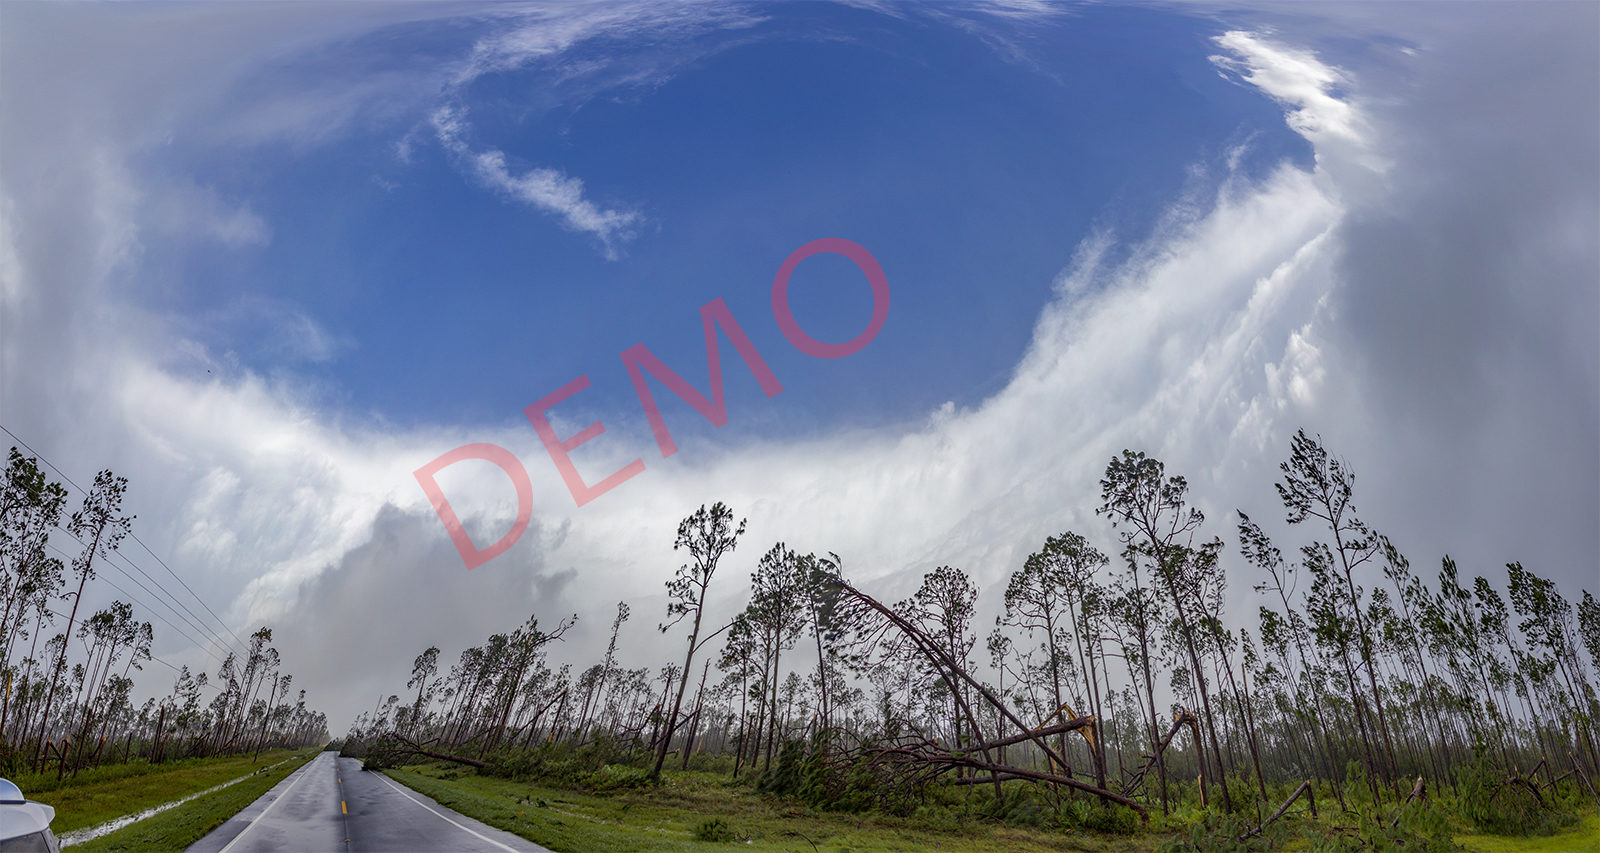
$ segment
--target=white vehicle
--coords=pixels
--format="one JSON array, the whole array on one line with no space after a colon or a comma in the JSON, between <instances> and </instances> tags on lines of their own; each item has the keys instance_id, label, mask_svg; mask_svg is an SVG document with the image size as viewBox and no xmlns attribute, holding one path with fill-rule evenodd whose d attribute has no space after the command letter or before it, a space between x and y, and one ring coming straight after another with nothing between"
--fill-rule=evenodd
<instances>
[{"instance_id":1,"label":"white vehicle","mask_svg":"<svg viewBox=\"0 0 1600 853\"><path fill-rule=\"evenodd\" d=\"M0 779L0 853L59 853L59 842L48 826L55 816L54 808L45 804L26 800L18 786L8 780Z\"/></svg>"}]
</instances>

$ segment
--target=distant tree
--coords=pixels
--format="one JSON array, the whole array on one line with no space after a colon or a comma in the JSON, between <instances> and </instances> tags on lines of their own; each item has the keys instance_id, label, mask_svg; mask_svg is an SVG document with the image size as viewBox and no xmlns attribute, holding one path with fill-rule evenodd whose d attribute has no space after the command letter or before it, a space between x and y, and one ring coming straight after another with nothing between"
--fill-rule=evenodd
<instances>
[{"instance_id":1,"label":"distant tree","mask_svg":"<svg viewBox=\"0 0 1600 853\"><path fill-rule=\"evenodd\" d=\"M1124 569L1114 583L1122 592L1113 597L1106 608L1111 615L1105 627L1120 646L1131 682L1137 684L1143 694L1144 703L1134 703L1143 719L1147 742L1157 770L1163 813L1169 809L1165 752L1159 747L1161 719L1155 703L1153 667L1155 630L1165 619L1160 600L1141 575L1141 561L1133 550L1125 548L1122 554ZM1134 687L1130 684L1130 697Z\"/></svg>"},{"instance_id":2,"label":"distant tree","mask_svg":"<svg viewBox=\"0 0 1600 853\"><path fill-rule=\"evenodd\" d=\"M1219 780L1225 780L1220 745L1201 656L1198 624L1204 609L1197 598L1207 582L1196 569L1209 567L1193 550L1193 537L1204 520L1204 514L1187 503L1187 481L1181 476L1166 477L1163 463L1140 452L1124 450L1121 457L1111 459L1100 483L1102 503L1096 511L1110 517L1119 531L1130 561L1147 560L1152 567L1160 589L1176 614L1176 625L1202 707L1205 728ZM1231 796L1225 783L1221 788L1225 810L1232 811ZM1206 770L1202 770L1201 785L1204 794Z\"/></svg>"},{"instance_id":3,"label":"distant tree","mask_svg":"<svg viewBox=\"0 0 1600 853\"><path fill-rule=\"evenodd\" d=\"M605 656L593 678L589 689L586 693L584 707L580 714L578 725L580 730L577 734L582 735L581 729L587 726L592 711L591 700L595 700L604 695L604 690L615 663L615 655L621 627L631 617L631 610L626 602L618 602L617 611L615 615Z\"/></svg>"},{"instance_id":4,"label":"distant tree","mask_svg":"<svg viewBox=\"0 0 1600 853\"><path fill-rule=\"evenodd\" d=\"M72 564L72 570L79 580L64 635L64 641L57 658L42 716L35 755L42 753L60 674L65 667L67 648L86 584L95 574L96 560L107 559L129 533L134 517L121 515L121 506L127 485L126 478L116 476L108 469L98 473L81 509L73 513L66 528L67 532L82 544L84 549Z\"/></svg>"},{"instance_id":5,"label":"distant tree","mask_svg":"<svg viewBox=\"0 0 1600 853\"><path fill-rule=\"evenodd\" d=\"M779 717L780 665L781 655L797 641L806 619L804 596L807 579L803 573L805 567L797 554L780 542L774 545L761 559L751 577L752 591L746 617L755 630L760 641L765 663L766 706L767 710L765 765L769 767L776 749L782 744L778 737Z\"/></svg>"},{"instance_id":6,"label":"distant tree","mask_svg":"<svg viewBox=\"0 0 1600 853\"><path fill-rule=\"evenodd\" d=\"M1379 684L1374 643L1378 632L1368 629L1363 590L1356 582L1356 571L1380 555L1381 541L1377 534L1357 516L1353 500L1354 472L1340 459L1329 453L1318 438L1309 437L1302 428L1292 437L1290 458L1279 465L1283 478L1275 486L1292 526L1314 519L1325 524L1332 538L1331 546L1321 542L1306 546L1309 561L1333 574L1338 583L1328 584L1329 594L1344 596L1344 616L1352 621L1349 638L1360 655L1360 661L1370 687L1377 728L1382 740L1382 762L1368 758L1373 774L1392 782L1397 774L1394 751ZM1352 682L1352 701L1359 721L1365 729L1364 701Z\"/></svg>"},{"instance_id":7,"label":"distant tree","mask_svg":"<svg viewBox=\"0 0 1600 853\"><path fill-rule=\"evenodd\" d=\"M1524 568L1520 562L1507 563L1510 599L1520 619L1518 626L1532 647L1550 662L1550 670L1560 677L1560 684L1570 704L1568 710L1573 715L1580 740L1590 753L1591 760L1600 763L1600 751L1596 747L1596 714L1600 704L1578 658L1579 630L1573 625L1571 605L1560 593L1555 583Z\"/></svg>"},{"instance_id":8,"label":"distant tree","mask_svg":"<svg viewBox=\"0 0 1600 853\"><path fill-rule=\"evenodd\" d=\"M694 656L700 645L709 639L700 636L707 588L721 559L736 548L738 540L746 530L746 519L734 523L732 510L719 501L708 509L703 505L679 524L673 550L686 550L692 559L682 565L673 579L666 584L669 596L668 613L669 621L659 627L663 633L685 618L692 617L685 662L679 675L679 686L657 748L656 760L650 774L652 779L659 778L669 747L672 733L676 727Z\"/></svg>"},{"instance_id":9,"label":"distant tree","mask_svg":"<svg viewBox=\"0 0 1600 853\"><path fill-rule=\"evenodd\" d=\"M1079 669L1085 680L1085 698L1094 696L1093 659L1085 654L1081 635L1072 626L1086 587L1095 573L1107 565L1108 559L1080 534L1069 532L1047 539L1041 550L1030 555L1022 568L1011 575L1004 597L1004 622L1032 632L1043 632L1042 644L1052 700L1050 716L1066 707L1063 690L1064 672L1068 651L1064 646L1070 641L1078 651ZM1090 750L1098 785L1104 786L1103 758L1098 751ZM1059 752L1065 757L1068 753L1066 734L1061 732L1057 739Z\"/></svg>"},{"instance_id":10,"label":"distant tree","mask_svg":"<svg viewBox=\"0 0 1600 853\"><path fill-rule=\"evenodd\" d=\"M10 451L8 464L0 478L0 601L0 637L5 637L0 664L10 664L13 643L23 634L22 627L31 609L45 615L45 606L56 594L63 582L61 561L47 555L45 548L49 536L59 522L67 494L60 483L47 482L36 459L25 457L13 446ZM0 717L0 730L5 726Z\"/></svg>"},{"instance_id":11,"label":"distant tree","mask_svg":"<svg viewBox=\"0 0 1600 853\"><path fill-rule=\"evenodd\" d=\"M1581 604L1578 606L1580 633L1592 665L1596 672L1600 672L1600 603L1585 589Z\"/></svg>"},{"instance_id":12,"label":"distant tree","mask_svg":"<svg viewBox=\"0 0 1600 853\"><path fill-rule=\"evenodd\" d=\"M731 624L717 665L730 681L737 680L740 705L738 714L739 730L733 775L737 777L745 762L745 753L759 742L758 725L749 717L748 704L750 699L765 697L764 679L765 663L760 657L757 630L747 609L736 616ZM758 707L764 709L764 701L758 701ZM763 716L759 709L755 715L758 719ZM751 752L751 762L757 754Z\"/></svg>"},{"instance_id":13,"label":"distant tree","mask_svg":"<svg viewBox=\"0 0 1600 853\"><path fill-rule=\"evenodd\" d=\"M834 584L840 575L841 561L837 554L831 554L826 558L820 558L811 553L800 558L798 569L801 583L801 593L808 627L816 644L818 666L814 681L818 698L818 711L821 728L827 730L832 726L832 698L843 686L836 674L837 668L834 664L837 658L832 649L824 644L831 627Z\"/></svg>"},{"instance_id":14,"label":"distant tree","mask_svg":"<svg viewBox=\"0 0 1600 853\"><path fill-rule=\"evenodd\" d=\"M411 676L406 685L417 690L417 698L413 705L409 720L413 729L421 723L426 705L430 703L437 684L433 679L438 667L439 647L431 646L414 659Z\"/></svg>"},{"instance_id":15,"label":"distant tree","mask_svg":"<svg viewBox=\"0 0 1600 853\"><path fill-rule=\"evenodd\" d=\"M964 669L971 669L970 656L977 638L971 627L978 592L964 571L950 566L942 566L926 574L918 590L907 600L900 603L896 609L921 630L953 661ZM951 682L942 672L935 682L952 701L952 748L959 749L966 737L977 739L978 732L969 732L964 736L962 725L965 685Z\"/></svg>"}]
</instances>

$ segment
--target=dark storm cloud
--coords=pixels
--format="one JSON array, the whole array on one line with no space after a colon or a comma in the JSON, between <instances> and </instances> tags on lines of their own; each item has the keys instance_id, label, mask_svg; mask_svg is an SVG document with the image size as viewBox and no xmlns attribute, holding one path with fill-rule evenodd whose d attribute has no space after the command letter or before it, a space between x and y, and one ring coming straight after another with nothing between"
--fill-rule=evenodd
<instances>
[{"instance_id":1,"label":"dark storm cloud","mask_svg":"<svg viewBox=\"0 0 1600 853\"><path fill-rule=\"evenodd\" d=\"M1336 292L1333 334L1372 397L1361 406L1374 414L1369 480L1391 484L1369 504L1428 531L1431 545L1465 558L1473 571L1497 577L1500 563L1517 558L1560 579L1567 592L1600 584L1596 553L1600 555L1600 40L1600 5L1575 3L1472 8L1467 16L1405 25L1419 44L1411 69L1363 80L1361 90L1395 160L1381 204L1354 206L1340 234L1342 285Z\"/></svg>"},{"instance_id":2,"label":"dark storm cloud","mask_svg":"<svg viewBox=\"0 0 1600 853\"><path fill-rule=\"evenodd\" d=\"M1568 594L1600 584L1600 315L1597 6L1275 7L1271 38L1345 67L1389 169L1331 204L1300 174L1250 194L1270 196L1188 236L1152 240L1148 258L1176 257L1171 270L1110 275L1098 314L1069 296L1045 318L1031 355L1007 389L973 411L940 410L926 428L863 436L845 429L804 446L730 448L723 460L659 472L607 500L606 515L550 518L501 559L468 573L408 476L418 463L467 438L450 431L374 434L250 384L183 378L166 319L141 313L137 296L120 293L143 241L211 239L246 248L271 234L253 226L247 199L203 199L141 170L140 154L178 128L216 117L224 84L312 42L374 28L442 6L194 6L128 40L123 20L90 6L11 6L0 29L0 224L0 418L79 473L107 463L132 476L145 535L230 618L266 613L287 669L340 733L356 713L403 687L414 655L435 644L445 660L536 613L547 623L577 610L584 619L556 657L590 662L603 650L610 606L627 597L637 614L624 639L630 665L656 664L680 653L683 633L659 636L672 521L702 500L725 498L753 516L752 538L719 579L713 610L735 612L750 565L773 539L844 554L848 565L898 595L935 564L956 563L985 579L986 602L1041 537L1073 525L1109 544L1112 535L1092 513L1097 473L1126 445L1153 451L1187 474L1211 515L1207 531L1228 537L1233 506L1273 523L1272 467L1296 425L1318 431L1357 467L1362 512L1429 573L1447 550L1470 572L1495 577L1508 558L1559 578ZM347 118L375 95L353 80L350 89L278 92L271 121L250 138L316 140L323 115ZM148 213L169 196L203 214L163 235ZM1324 276L1314 244L1325 218L1343 217L1326 244L1338 263ZM1248 577L1233 574L1234 612L1248 622L1255 603ZM524 431L484 430L486 440L527 441ZM1219 269L1256 251L1223 286ZM218 234L197 233L210 218L232 225ZM1278 286L1255 285L1286 268Z\"/></svg>"},{"instance_id":3,"label":"dark storm cloud","mask_svg":"<svg viewBox=\"0 0 1600 853\"><path fill-rule=\"evenodd\" d=\"M438 518L386 505L371 524L371 540L347 552L342 560L303 586L274 631L274 642L312 706L328 713L336 736L371 701L404 688L413 658L429 646L441 647L441 665L447 668L465 647L482 644L490 634L513 631L534 614L547 626L576 610L567 600L567 590L577 573L572 569L549 571L538 549L518 549L492 565L466 572L448 538L438 535ZM533 522L527 535L538 536L538 522Z\"/></svg>"}]
</instances>

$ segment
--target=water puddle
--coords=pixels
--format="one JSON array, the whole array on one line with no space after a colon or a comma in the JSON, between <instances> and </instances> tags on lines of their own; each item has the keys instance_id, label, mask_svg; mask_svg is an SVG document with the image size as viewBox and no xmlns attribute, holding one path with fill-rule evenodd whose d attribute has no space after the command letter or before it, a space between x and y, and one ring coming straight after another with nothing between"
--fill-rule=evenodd
<instances>
[{"instance_id":1,"label":"water puddle","mask_svg":"<svg viewBox=\"0 0 1600 853\"><path fill-rule=\"evenodd\" d=\"M216 792L295 759L289 758L269 766L201 791L191 794L179 799L111 820L102 824L73 831L60 836L59 841L62 848L84 843L100 837L134 823L184 804L203 796Z\"/></svg>"}]
</instances>

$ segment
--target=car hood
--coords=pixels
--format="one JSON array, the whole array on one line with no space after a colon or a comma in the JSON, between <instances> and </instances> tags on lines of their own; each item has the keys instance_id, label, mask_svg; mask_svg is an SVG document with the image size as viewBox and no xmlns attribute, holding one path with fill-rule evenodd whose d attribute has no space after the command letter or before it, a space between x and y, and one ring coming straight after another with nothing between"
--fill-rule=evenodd
<instances>
[{"instance_id":1,"label":"car hood","mask_svg":"<svg viewBox=\"0 0 1600 853\"><path fill-rule=\"evenodd\" d=\"M38 802L29 801L19 804L8 804L0 805L0 815L4 815L0 822L0 841L32 834L47 829L55 814L55 809L51 806Z\"/></svg>"}]
</instances>

